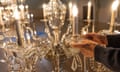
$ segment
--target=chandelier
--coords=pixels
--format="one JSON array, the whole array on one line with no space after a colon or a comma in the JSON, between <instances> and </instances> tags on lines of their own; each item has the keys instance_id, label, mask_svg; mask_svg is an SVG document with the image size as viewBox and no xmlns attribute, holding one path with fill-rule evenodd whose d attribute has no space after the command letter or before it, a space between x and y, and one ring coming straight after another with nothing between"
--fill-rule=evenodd
<instances>
[{"instance_id":1,"label":"chandelier","mask_svg":"<svg viewBox=\"0 0 120 72\"><path fill-rule=\"evenodd\" d=\"M39 37L36 33L30 26L31 20L33 20L33 15L29 13L28 9L28 5L25 5L23 0L21 0L20 3L16 3L20 1L12 0L11 1L9 0L8 1L4 0L6 1L1 1L2 5L0 8L0 23L2 27L1 41L0 45L5 51L5 55L4 53L5 58L0 60L0 62L5 63L5 62L9 64L8 65L9 72L36 72L35 65L38 59L46 58L51 62L53 66L53 70L50 72L68 72L68 70L62 65L69 59L73 60L72 61L71 65L70 63L70 68L72 71L73 72L83 72L110 72L110 70L108 69L103 65L99 63L94 61L94 58L86 58L80 53L77 52L79 51L73 48L69 45L71 41L75 41L77 42L82 38L79 36L78 23L78 19L77 15L78 13L77 6L71 3L70 5L69 3L69 22L65 33L62 33L62 29L65 23L66 19L67 7L59 0L50 0L47 4L43 4L43 13L44 17L45 31L46 35ZM5 30L7 29L5 25L14 21L15 21L16 31L16 33L11 35L12 32L9 30ZM89 24L88 25L82 28L82 34L84 33L83 31L89 32L88 31ZM87 18L88 24L91 21L89 16L90 14L91 13L87 13L89 14Z\"/></svg>"}]
</instances>

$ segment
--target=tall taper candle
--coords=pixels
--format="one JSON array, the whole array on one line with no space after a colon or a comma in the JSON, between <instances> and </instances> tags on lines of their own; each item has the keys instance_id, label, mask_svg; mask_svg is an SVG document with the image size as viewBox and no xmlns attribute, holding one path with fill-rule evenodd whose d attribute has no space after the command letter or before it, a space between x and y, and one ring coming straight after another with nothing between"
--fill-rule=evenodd
<instances>
[{"instance_id":1,"label":"tall taper candle","mask_svg":"<svg viewBox=\"0 0 120 72\"><path fill-rule=\"evenodd\" d=\"M69 6L69 18L71 21L72 17L72 3L70 1Z\"/></svg>"},{"instance_id":2,"label":"tall taper candle","mask_svg":"<svg viewBox=\"0 0 120 72\"><path fill-rule=\"evenodd\" d=\"M111 15L111 19L109 31L111 34L113 32L113 28L115 21L115 12L117 9L119 4L119 0L115 0L112 5L112 10Z\"/></svg>"},{"instance_id":3,"label":"tall taper candle","mask_svg":"<svg viewBox=\"0 0 120 72\"><path fill-rule=\"evenodd\" d=\"M25 9L23 4L22 4L19 6L21 14L21 19L24 19L25 18L25 14L24 9Z\"/></svg>"},{"instance_id":4,"label":"tall taper candle","mask_svg":"<svg viewBox=\"0 0 120 72\"><path fill-rule=\"evenodd\" d=\"M45 20L46 18L46 9L45 11L46 7L46 4L43 4L43 16Z\"/></svg>"},{"instance_id":5,"label":"tall taper candle","mask_svg":"<svg viewBox=\"0 0 120 72\"><path fill-rule=\"evenodd\" d=\"M2 11L3 9L4 8L0 7L0 25L2 25L2 31L6 30L5 29L5 28L2 16Z\"/></svg>"},{"instance_id":6,"label":"tall taper candle","mask_svg":"<svg viewBox=\"0 0 120 72\"><path fill-rule=\"evenodd\" d=\"M72 9L73 20L72 18L73 22L73 36L77 35L78 33L78 15L77 17L78 13L78 9L76 5L74 5Z\"/></svg>"},{"instance_id":7,"label":"tall taper candle","mask_svg":"<svg viewBox=\"0 0 120 72\"><path fill-rule=\"evenodd\" d=\"M89 1L88 4L88 8L87 19L90 20L91 18L91 1Z\"/></svg>"}]
</instances>

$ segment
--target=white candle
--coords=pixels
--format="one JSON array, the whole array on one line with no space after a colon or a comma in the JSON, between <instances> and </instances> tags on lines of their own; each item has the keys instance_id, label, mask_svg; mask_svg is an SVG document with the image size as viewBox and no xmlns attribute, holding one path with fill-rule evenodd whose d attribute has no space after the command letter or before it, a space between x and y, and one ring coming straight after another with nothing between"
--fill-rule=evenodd
<instances>
[{"instance_id":1,"label":"white candle","mask_svg":"<svg viewBox=\"0 0 120 72\"><path fill-rule=\"evenodd\" d=\"M26 10L26 14L28 14L28 10L29 6L27 4L25 7Z\"/></svg>"},{"instance_id":2,"label":"white candle","mask_svg":"<svg viewBox=\"0 0 120 72\"><path fill-rule=\"evenodd\" d=\"M46 4L43 4L43 14L45 20L46 18Z\"/></svg>"},{"instance_id":3,"label":"white candle","mask_svg":"<svg viewBox=\"0 0 120 72\"><path fill-rule=\"evenodd\" d=\"M35 16L32 14L30 14L30 17L33 18Z\"/></svg>"},{"instance_id":4,"label":"white candle","mask_svg":"<svg viewBox=\"0 0 120 72\"><path fill-rule=\"evenodd\" d=\"M69 17L71 21L72 18L72 3L70 1L69 6Z\"/></svg>"},{"instance_id":5,"label":"white candle","mask_svg":"<svg viewBox=\"0 0 120 72\"><path fill-rule=\"evenodd\" d=\"M20 18L20 14L18 10L16 8L14 11L14 15L13 15L16 20L19 20Z\"/></svg>"},{"instance_id":6,"label":"white candle","mask_svg":"<svg viewBox=\"0 0 120 72\"><path fill-rule=\"evenodd\" d=\"M115 22L115 10L116 12L119 5L119 0L115 0L112 5L112 9L111 16L110 28L109 31L111 33L113 31L113 27Z\"/></svg>"},{"instance_id":7,"label":"white candle","mask_svg":"<svg viewBox=\"0 0 120 72\"><path fill-rule=\"evenodd\" d=\"M4 23L3 20L2 13L3 7L0 7L0 23L2 26L2 31L6 30L5 29Z\"/></svg>"},{"instance_id":8,"label":"white candle","mask_svg":"<svg viewBox=\"0 0 120 72\"><path fill-rule=\"evenodd\" d=\"M88 8L87 19L90 20L91 16L91 1L89 1L88 4Z\"/></svg>"},{"instance_id":9,"label":"white candle","mask_svg":"<svg viewBox=\"0 0 120 72\"><path fill-rule=\"evenodd\" d=\"M21 4L19 7L21 12L21 19L24 19L25 17L24 12L25 14L24 9L24 5Z\"/></svg>"},{"instance_id":10,"label":"white candle","mask_svg":"<svg viewBox=\"0 0 120 72\"><path fill-rule=\"evenodd\" d=\"M20 0L21 3L25 2L23 1L25 0Z\"/></svg>"},{"instance_id":11,"label":"white candle","mask_svg":"<svg viewBox=\"0 0 120 72\"><path fill-rule=\"evenodd\" d=\"M72 9L73 22L73 36L77 34L78 34L78 15L77 17L78 13L78 9L76 5L74 5Z\"/></svg>"},{"instance_id":12,"label":"white candle","mask_svg":"<svg viewBox=\"0 0 120 72\"><path fill-rule=\"evenodd\" d=\"M2 9L4 8L0 7L0 23L3 27L4 24L2 16Z\"/></svg>"}]
</instances>

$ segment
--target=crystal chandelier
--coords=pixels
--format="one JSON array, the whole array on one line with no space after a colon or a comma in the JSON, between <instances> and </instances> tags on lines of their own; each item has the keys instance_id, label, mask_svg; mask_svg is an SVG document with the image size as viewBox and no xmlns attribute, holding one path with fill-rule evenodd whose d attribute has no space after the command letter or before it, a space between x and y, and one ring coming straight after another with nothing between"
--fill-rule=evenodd
<instances>
[{"instance_id":1,"label":"crystal chandelier","mask_svg":"<svg viewBox=\"0 0 120 72\"><path fill-rule=\"evenodd\" d=\"M4 41L0 43L0 44L5 51L4 55L5 57L5 59L1 59L0 62L4 63L4 62L8 63L9 72L36 72L35 65L38 59L46 58L52 63L53 67L53 68L52 72L67 72L69 71L65 69L62 64L68 60L68 59L72 59L72 62L70 67L72 71L77 72L78 68L79 70L79 72L84 72L88 71L95 72L99 72L103 71L110 72L109 70L99 63L94 62L94 59L84 59L82 54L78 54L78 50L76 50L70 47L69 43L72 41L77 41L81 38L80 37L78 34L77 30L73 30L76 29L76 26L72 26L78 22L76 21L74 21L72 16L70 16L69 23L66 32L62 34L62 28L64 25L66 19L65 15L66 16L67 7L59 0L51 0L46 4L43 5L43 9L45 28L45 33L47 34L46 36L38 37L34 31L30 28L29 24L33 15L30 15L28 10L28 6L23 3L25 1L23 0L18 1L14 0L4 0L0 2L3 4L2 8L1 6L0 9L0 17L1 15L0 21L3 28L2 33L3 31L3 36L1 40L5 40ZM16 31L16 33L11 35L12 32L8 31L8 34L4 25L12 21L15 21ZM5 5L7 5L5 8L4 8L4 4ZM21 3L16 3L19 2ZM9 14L6 13L8 12Z\"/></svg>"}]
</instances>

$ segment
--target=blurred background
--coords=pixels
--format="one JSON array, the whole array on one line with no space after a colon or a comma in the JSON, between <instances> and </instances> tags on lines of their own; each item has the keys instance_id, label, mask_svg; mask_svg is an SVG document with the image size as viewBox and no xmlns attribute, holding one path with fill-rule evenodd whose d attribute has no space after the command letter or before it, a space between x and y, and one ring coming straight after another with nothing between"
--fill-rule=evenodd
<instances>
[{"instance_id":1,"label":"blurred background","mask_svg":"<svg viewBox=\"0 0 120 72\"><path fill-rule=\"evenodd\" d=\"M112 2L115 0L92 0L92 4L93 4L92 6L91 19L95 20L93 21L95 24L95 30L96 32L102 29L108 29L109 27L109 25L111 17L111 8ZM87 18L87 4L89 0L60 0L68 7L69 2L72 1L70 2L74 2L78 5L79 13L79 22L80 26L83 26L86 18ZM50 1L48 0L26 0L26 5L27 3L30 7L30 12L34 14L34 18L39 20L40 19L44 18L43 17L42 10L42 5L43 3L47 3ZM120 5L118 8L117 14L115 20L118 24L120 23ZM117 29L119 29L119 25L118 26L117 24ZM67 15L66 15L67 17L69 16Z\"/></svg>"}]
</instances>

